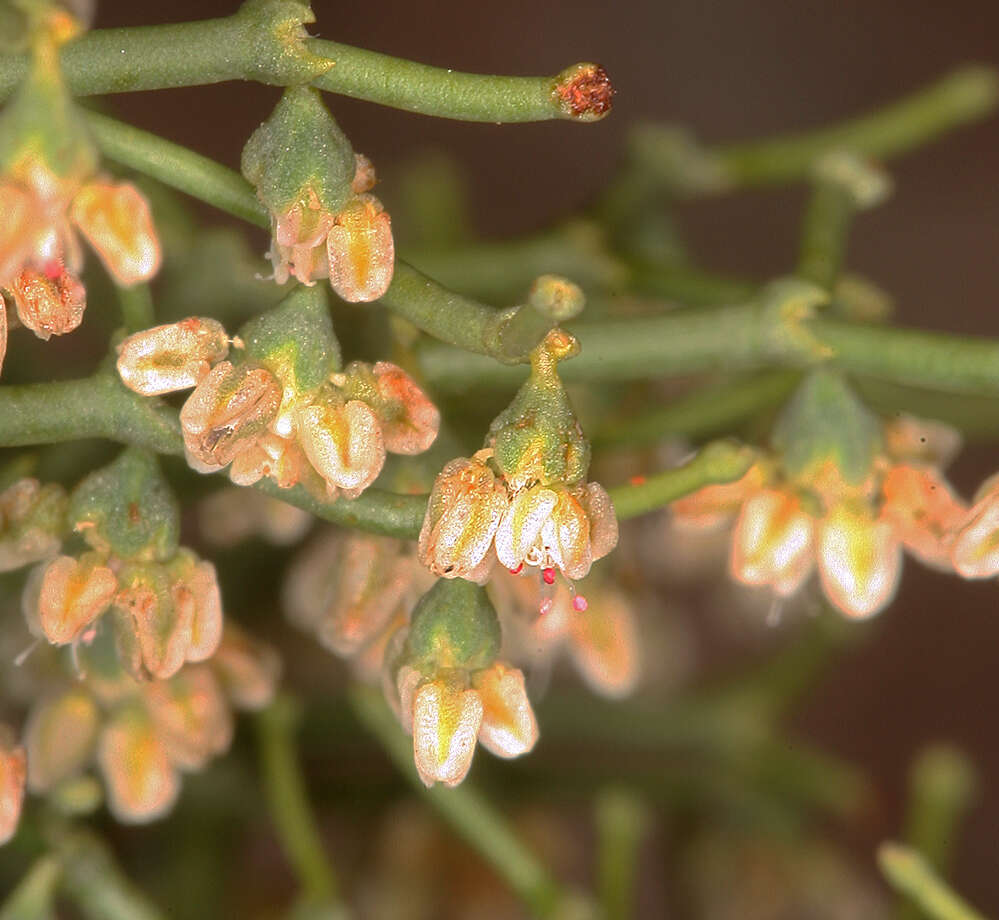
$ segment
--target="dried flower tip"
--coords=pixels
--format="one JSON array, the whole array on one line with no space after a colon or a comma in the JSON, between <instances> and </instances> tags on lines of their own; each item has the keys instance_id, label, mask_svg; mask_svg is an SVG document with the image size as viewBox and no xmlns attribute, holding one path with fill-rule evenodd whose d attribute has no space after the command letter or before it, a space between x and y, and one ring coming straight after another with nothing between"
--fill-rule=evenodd
<instances>
[{"instance_id":1,"label":"dried flower tip","mask_svg":"<svg viewBox=\"0 0 999 920\"><path fill-rule=\"evenodd\" d=\"M412 720L415 764L421 780L429 787L440 781L450 787L458 785L468 773L484 715L482 699L475 690L465 689L459 685L440 679L423 683L415 693L412 711Z\"/></svg>"},{"instance_id":2,"label":"dried flower tip","mask_svg":"<svg viewBox=\"0 0 999 920\"><path fill-rule=\"evenodd\" d=\"M371 190L376 185L376 175L375 168L369 158L363 154L355 153L355 172L351 188L352 192L356 195L361 195Z\"/></svg>"},{"instance_id":3,"label":"dried flower tip","mask_svg":"<svg viewBox=\"0 0 999 920\"><path fill-rule=\"evenodd\" d=\"M212 365L224 359L228 355L229 341L223 326L214 319L192 317L179 322L159 326L136 333L124 339L118 347L117 369L123 383L131 390L145 396L152 396L194 387L210 372Z\"/></svg>"},{"instance_id":4,"label":"dried flower tip","mask_svg":"<svg viewBox=\"0 0 999 920\"><path fill-rule=\"evenodd\" d=\"M489 668L473 675L473 686L481 698L483 715L478 738L482 745L498 757L511 758L523 755L533 748L539 736L538 725L526 691L523 673L518 669L508 667L500 663L495 663Z\"/></svg>"},{"instance_id":5,"label":"dried flower tip","mask_svg":"<svg viewBox=\"0 0 999 920\"><path fill-rule=\"evenodd\" d=\"M99 563L98 555L89 553L78 559L67 556L59 556L44 567L37 598L37 621L43 635L53 645L63 645L76 641L81 635L111 604L118 587L117 580L110 568ZM30 592L34 586L29 582L26 591ZM32 601L28 599L28 608L32 608Z\"/></svg>"},{"instance_id":6,"label":"dried flower tip","mask_svg":"<svg viewBox=\"0 0 999 920\"><path fill-rule=\"evenodd\" d=\"M281 402L282 392L279 382L268 370L246 363L235 368L229 361L222 361L202 380L181 409L180 418L187 453L207 469L217 470L229 464L237 454L253 445L266 433L267 427L276 415Z\"/></svg>"},{"instance_id":7,"label":"dried flower tip","mask_svg":"<svg viewBox=\"0 0 999 920\"><path fill-rule=\"evenodd\" d=\"M306 457L325 482L332 496L341 490L347 498L356 498L378 477L384 464L385 450L379 422L371 408L365 403L358 400L351 400L340 406L330 401L324 403L316 402L299 410L296 417L299 440Z\"/></svg>"},{"instance_id":8,"label":"dried flower tip","mask_svg":"<svg viewBox=\"0 0 999 920\"><path fill-rule=\"evenodd\" d=\"M86 296L83 284L59 262L51 262L43 272L30 267L24 268L11 285L19 319L41 339L47 340L53 335L60 335L71 332L80 325L86 305Z\"/></svg>"},{"instance_id":9,"label":"dried flower tip","mask_svg":"<svg viewBox=\"0 0 999 920\"><path fill-rule=\"evenodd\" d=\"M146 714L133 709L127 709L117 713L101 733L98 749L98 763L107 783L109 808L116 818L125 823L144 823L162 816L172 808L179 792L179 777L169 758L166 748L157 735L153 723Z\"/></svg>"},{"instance_id":10,"label":"dried flower tip","mask_svg":"<svg viewBox=\"0 0 999 920\"><path fill-rule=\"evenodd\" d=\"M818 557L821 582L827 598L846 615L855 618L864 618L877 613L889 603L896 591L901 570L901 545L890 522L872 517L868 510L854 509L844 502L834 507L820 525Z\"/></svg>"},{"instance_id":11,"label":"dried flower tip","mask_svg":"<svg viewBox=\"0 0 999 920\"><path fill-rule=\"evenodd\" d=\"M81 771L93 755L96 743L100 717L94 698L84 690L73 690L38 703L32 708L25 730L25 745L28 755L28 787L36 794L44 793Z\"/></svg>"},{"instance_id":12,"label":"dried flower tip","mask_svg":"<svg viewBox=\"0 0 999 920\"><path fill-rule=\"evenodd\" d=\"M814 561L814 523L812 517L802 509L800 501L794 494L772 490L764 490L751 498L744 504L733 533L730 570L734 578L748 585L768 585L781 597L793 595L810 575Z\"/></svg>"},{"instance_id":13,"label":"dried flower tip","mask_svg":"<svg viewBox=\"0 0 999 920\"><path fill-rule=\"evenodd\" d=\"M0 845L9 841L14 835L18 826L24 798L26 770L27 770L25 749L14 743L13 734L7 726L0 724Z\"/></svg>"},{"instance_id":14,"label":"dried flower tip","mask_svg":"<svg viewBox=\"0 0 999 920\"><path fill-rule=\"evenodd\" d=\"M327 237L327 249L330 283L337 295L347 302L367 302L379 299L389 287L394 272L394 246L390 218L374 195L359 195L345 210L338 213Z\"/></svg>"},{"instance_id":15,"label":"dried flower tip","mask_svg":"<svg viewBox=\"0 0 999 920\"><path fill-rule=\"evenodd\" d=\"M110 274L122 285L127 286L151 279L157 272L162 260L160 246L146 199L131 184L88 183L76 194L70 209L70 218L95 250Z\"/></svg>"},{"instance_id":16,"label":"dried flower tip","mask_svg":"<svg viewBox=\"0 0 999 920\"><path fill-rule=\"evenodd\" d=\"M435 480L418 542L419 560L435 574L447 578L463 578L482 583L487 581L492 560L488 553L498 526L508 505L505 487L488 466L478 458L459 458L449 462Z\"/></svg>"},{"instance_id":17,"label":"dried flower tip","mask_svg":"<svg viewBox=\"0 0 999 920\"><path fill-rule=\"evenodd\" d=\"M607 72L599 65L591 63L582 63L566 69L556 79L554 95L565 116L570 119L585 122L597 121L611 111L614 90Z\"/></svg>"},{"instance_id":18,"label":"dried flower tip","mask_svg":"<svg viewBox=\"0 0 999 920\"><path fill-rule=\"evenodd\" d=\"M379 396L386 402L385 410L379 412L386 451L409 455L421 453L429 448L436 438L440 425L440 413L424 392L407 373L397 366L388 362L377 362L372 369Z\"/></svg>"},{"instance_id":19,"label":"dried flower tip","mask_svg":"<svg viewBox=\"0 0 999 920\"><path fill-rule=\"evenodd\" d=\"M144 686L144 696L158 735L172 763L183 770L198 770L210 759L225 751L231 742L233 726L231 714L212 670L205 665L186 668L171 679L152 682Z\"/></svg>"}]
</instances>

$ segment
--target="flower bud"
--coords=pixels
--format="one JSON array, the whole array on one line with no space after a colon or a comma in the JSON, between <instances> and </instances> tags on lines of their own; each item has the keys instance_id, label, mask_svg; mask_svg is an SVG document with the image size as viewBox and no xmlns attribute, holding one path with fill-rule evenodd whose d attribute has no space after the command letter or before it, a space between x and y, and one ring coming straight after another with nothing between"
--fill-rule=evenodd
<instances>
[{"instance_id":1,"label":"flower bud","mask_svg":"<svg viewBox=\"0 0 999 920\"><path fill-rule=\"evenodd\" d=\"M222 361L202 380L181 409L180 418L186 449L190 457L207 469L217 470L226 466L242 451L247 449L262 438L278 411L282 397L281 386L272 374L263 368L247 362L236 367L227 361Z\"/></svg>"},{"instance_id":2,"label":"flower bud","mask_svg":"<svg viewBox=\"0 0 999 920\"><path fill-rule=\"evenodd\" d=\"M356 498L378 477L384 464L385 450L378 419L368 405L358 400L351 400L344 403L327 390L322 392L315 402L299 410L296 419L299 440L306 457L325 482L331 498L340 492L347 498Z\"/></svg>"},{"instance_id":3,"label":"flower bud","mask_svg":"<svg viewBox=\"0 0 999 920\"><path fill-rule=\"evenodd\" d=\"M393 276L395 253L390 218L377 198L369 194L361 194L336 215L326 241L330 282L335 293L347 302L366 302L379 299L389 287Z\"/></svg>"},{"instance_id":4,"label":"flower bud","mask_svg":"<svg viewBox=\"0 0 999 920\"><path fill-rule=\"evenodd\" d=\"M420 684L413 698L412 719L414 759L419 777L429 787L440 781L451 788L458 785L468 773L484 714L482 699L475 690L468 689L458 681L437 679Z\"/></svg>"},{"instance_id":5,"label":"flower bud","mask_svg":"<svg viewBox=\"0 0 999 920\"><path fill-rule=\"evenodd\" d=\"M36 479L24 478L15 482L0 493L0 572L9 571L54 555L60 547L62 533L65 528L66 494L60 486L52 484L43 486Z\"/></svg>"},{"instance_id":6,"label":"flower bud","mask_svg":"<svg viewBox=\"0 0 999 920\"><path fill-rule=\"evenodd\" d=\"M126 338L118 347L117 369L123 383L131 390L144 396L153 396L194 387L209 373L212 365L224 359L228 355L229 341L224 328L215 319L192 317L179 322L159 326L136 333Z\"/></svg>"},{"instance_id":7,"label":"flower bud","mask_svg":"<svg viewBox=\"0 0 999 920\"><path fill-rule=\"evenodd\" d=\"M589 687L595 692L608 697L621 698L633 692L641 673L641 653L634 613L628 599L620 592L607 588L601 588L595 591L587 590L587 603L584 609L573 608L569 614L569 652L575 666Z\"/></svg>"},{"instance_id":8,"label":"flower bud","mask_svg":"<svg viewBox=\"0 0 999 920\"><path fill-rule=\"evenodd\" d=\"M37 596L33 580L26 585L26 607L31 622L37 617L37 625L45 639L53 645L65 645L76 641L109 606L114 598L118 587L117 579L111 569L104 565L100 556L95 553L85 553L79 560L66 556L59 556L43 567Z\"/></svg>"},{"instance_id":9,"label":"flower bud","mask_svg":"<svg viewBox=\"0 0 999 920\"><path fill-rule=\"evenodd\" d=\"M463 578L482 583L488 579L492 561L489 550L508 503L506 489L487 464L477 455L472 458L458 458L449 462L437 477L430 495L426 514L419 537L418 550L420 562L435 574L447 578Z\"/></svg>"},{"instance_id":10,"label":"flower bud","mask_svg":"<svg viewBox=\"0 0 999 920\"><path fill-rule=\"evenodd\" d=\"M118 283L127 286L151 279L156 273L161 265L161 251L147 201L131 184L113 184L92 182L85 185L75 196L70 209L70 218L97 253L107 270Z\"/></svg>"},{"instance_id":11,"label":"flower bud","mask_svg":"<svg viewBox=\"0 0 999 920\"><path fill-rule=\"evenodd\" d=\"M192 662L203 661L215 654L221 640L223 628L222 602L215 568L212 563L200 559L190 550L182 548L166 565L166 570L173 581L170 589L174 604L177 608L188 606L192 609L190 617L190 637L185 659ZM186 622L189 617L185 613L179 619Z\"/></svg>"},{"instance_id":12,"label":"flower bud","mask_svg":"<svg viewBox=\"0 0 999 920\"><path fill-rule=\"evenodd\" d=\"M251 485L264 478L270 478L281 488L290 488L301 480L305 463L303 452L295 442L271 433L267 433L251 446L241 452L233 459L229 473L230 479L235 485L246 486Z\"/></svg>"},{"instance_id":13,"label":"flower bud","mask_svg":"<svg viewBox=\"0 0 999 920\"><path fill-rule=\"evenodd\" d=\"M172 808L179 792L179 777L169 758L167 749L158 736L151 718L143 711L135 707L129 707L117 712L101 733L98 748L98 763L108 788L108 805L113 815L122 823L144 823L162 816Z\"/></svg>"},{"instance_id":14,"label":"flower bud","mask_svg":"<svg viewBox=\"0 0 999 920\"><path fill-rule=\"evenodd\" d=\"M834 505L820 525L818 547L819 571L824 592L831 603L849 617L865 618L878 612L888 604L896 591L901 570L901 546L890 522L882 518L875 518L867 508L852 508L848 502Z\"/></svg>"},{"instance_id":15,"label":"flower bud","mask_svg":"<svg viewBox=\"0 0 999 920\"><path fill-rule=\"evenodd\" d=\"M765 490L756 494L743 505L733 533L730 570L734 578L748 585L768 585L782 598L794 594L808 578L814 563L814 523L812 517L802 508L800 500L793 493L774 490Z\"/></svg>"},{"instance_id":16,"label":"flower bud","mask_svg":"<svg viewBox=\"0 0 999 920\"><path fill-rule=\"evenodd\" d=\"M472 678L473 686L480 696L482 705L482 720L478 738L481 743L496 756L507 758L517 757L530 751L538 739L539 732L535 716L526 692L523 673L519 669L511 668L498 662L486 669L475 673Z\"/></svg>"},{"instance_id":17,"label":"flower bud","mask_svg":"<svg viewBox=\"0 0 999 920\"><path fill-rule=\"evenodd\" d=\"M90 693L75 689L42 701L33 706L25 728L25 745L28 757L28 786L34 794L44 793L80 772L89 761L95 750L100 717L96 703Z\"/></svg>"},{"instance_id":18,"label":"flower bud","mask_svg":"<svg viewBox=\"0 0 999 920\"><path fill-rule=\"evenodd\" d=\"M143 694L158 736L173 764L184 770L198 770L210 759L225 751L231 742L233 727L231 713L212 670L203 664L185 668L170 679L151 682L143 686Z\"/></svg>"},{"instance_id":19,"label":"flower bud","mask_svg":"<svg viewBox=\"0 0 999 920\"><path fill-rule=\"evenodd\" d=\"M11 288L20 321L38 337L46 341L53 335L60 335L71 332L80 325L86 305L86 294L83 286L77 278L57 262L51 262L43 272L26 266L11 284Z\"/></svg>"},{"instance_id":20,"label":"flower bud","mask_svg":"<svg viewBox=\"0 0 999 920\"><path fill-rule=\"evenodd\" d=\"M236 707L254 711L265 708L274 698L281 671L281 659L272 647L252 637L227 621L220 646L211 660L211 664L226 693Z\"/></svg>"},{"instance_id":21,"label":"flower bud","mask_svg":"<svg viewBox=\"0 0 999 920\"><path fill-rule=\"evenodd\" d=\"M14 835L18 826L24 797L26 770L26 757L24 748L15 744L12 733L5 725L0 725L0 845L9 841Z\"/></svg>"}]
</instances>

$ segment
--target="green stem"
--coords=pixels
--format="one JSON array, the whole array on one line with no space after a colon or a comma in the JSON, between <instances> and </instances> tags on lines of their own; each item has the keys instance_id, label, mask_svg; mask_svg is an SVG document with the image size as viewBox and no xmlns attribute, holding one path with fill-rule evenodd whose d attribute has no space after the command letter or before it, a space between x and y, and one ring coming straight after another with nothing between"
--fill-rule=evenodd
<instances>
[{"instance_id":1,"label":"green stem","mask_svg":"<svg viewBox=\"0 0 999 920\"><path fill-rule=\"evenodd\" d=\"M0 920L50 920L54 915L54 900L57 886L62 874L62 867L58 859L49 855L40 858L33 864L14 890L10 892L0 907Z\"/></svg>"},{"instance_id":2,"label":"green stem","mask_svg":"<svg viewBox=\"0 0 999 920\"><path fill-rule=\"evenodd\" d=\"M394 717L377 692L367 688L357 687L351 692L350 702L359 720L378 740L398 769L460 836L480 853L483 857L523 900L537 917L551 917L566 896L535 855L516 836L506 821L468 781L453 789L436 786L429 789L425 788L413 765L411 741L401 730Z\"/></svg>"},{"instance_id":3,"label":"green stem","mask_svg":"<svg viewBox=\"0 0 999 920\"><path fill-rule=\"evenodd\" d=\"M634 916L635 888L640 847L646 821L642 802L631 792L624 789L610 789L601 794L596 804L596 818L598 841L598 882L599 898L605 920L628 920Z\"/></svg>"},{"instance_id":4,"label":"green stem","mask_svg":"<svg viewBox=\"0 0 999 920\"><path fill-rule=\"evenodd\" d=\"M885 843L879 848L877 856L880 869L890 884L897 890L909 898L934 920L985 920L985 916L977 911L945 885L918 852L896 843Z\"/></svg>"},{"instance_id":5,"label":"green stem","mask_svg":"<svg viewBox=\"0 0 999 920\"><path fill-rule=\"evenodd\" d=\"M969 65L910 95L871 114L817 130L717 148L711 155L726 175L728 186L753 186L790 182L807 176L816 160L825 153L841 149L874 158L886 158L912 150L959 126L981 119L993 110L999 97L999 78L993 68Z\"/></svg>"},{"instance_id":6,"label":"green stem","mask_svg":"<svg viewBox=\"0 0 999 920\"><path fill-rule=\"evenodd\" d=\"M87 831L62 828L51 834L63 870L61 890L73 903L82 915L90 920L162 920L163 915L124 874L114 861L110 849L95 835Z\"/></svg>"},{"instance_id":7,"label":"green stem","mask_svg":"<svg viewBox=\"0 0 999 920\"><path fill-rule=\"evenodd\" d=\"M610 493L618 518L624 520L656 510L706 485L732 482L744 475L756 459L755 451L724 440L707 445L690 461L678 468L664 471L637 484L611 489Z\"/></svg>"},{"instance_id":8,"label":"green stem","mask_svg":"<svg viewBox=\"0 0 999 920\"><path fill-rule=\"evenodd\" d=\"M327 905L336 899L338 886L332 867L327 856L309 803L304 781L296 756L294 735L298 719L295 704L288 696L280 696L257 716L257 739L266 796L272 819L284 852L298 878L304 900L310 903Z\"/></svg>"},{"instance_id":9,"label":"green stem","mask_svg":"<svg viewBox=\"0 0 999 920\"><path fill-rule=\"evenodd\" d=\"M155 323L155 310L149 285L140 283L127 287L118 287L117 291L122 313L123 324L128 332L135 332L152 327Z\"/></svg>"}]
</instances>

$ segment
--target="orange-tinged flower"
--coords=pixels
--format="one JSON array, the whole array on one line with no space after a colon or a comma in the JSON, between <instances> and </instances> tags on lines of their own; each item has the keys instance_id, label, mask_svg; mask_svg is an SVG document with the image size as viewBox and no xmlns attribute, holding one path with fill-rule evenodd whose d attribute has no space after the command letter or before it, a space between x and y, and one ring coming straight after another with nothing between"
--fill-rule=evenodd
<instances>
[{"instance_id":1,"label":"orange-tinged flower","mask_svg":"<svg viewBox=\"0 0 999 920\"><path fill-rule=\"evenodd\" d=\"M675 520L681 524L701 528L712 528L727 522L737 513L744 502L762 488L767 477L765 472L760 464L754 464L741 478L729 483L708 485L671 503L670 508Z\"/></svg>"},{"instance_id":2,"label":"orange-tinged flower","mask_svg":"<svg viewBox=\"0 0 999 920\"><path fill-rule=\"evenodd\" d=\"M505 487L480 456L469 458L458 458L449 462L436 478L430 497L418 544L419 560L435 574L447 578L461 577L481 584L487 581L492 562L489 552L495 534L508 503Z\"/></svg>"},{"instance_id":3,"label":"orange-tinged flower","mask_svg":"<svg viewBox=\"0 0 999 920\"><path fill-rule=\"evenodd\" d=\"M941 475L934 469L908 465L897 465L890 468L882 481L883 513L892 523L899 538L910 552L925 563L943 568L950 565L950 551L956 531L967 515L967 507L954 493Z\"/></svg>"},{"instance_id":4,"label":"orange-tinged flower","mask_svg":"<svg viewBox=\"0 0 999 920\"><path fill-rule=\"evenodd\" d=\"M391 282L394 270L394 246L390 218L377 198L369 194L361 194L336 216L326 240L330 282L333 289L342 299L351 302L364 302L376 300L384 294Z\"/></svg>"},{"instance_id":5,"label":"orange-tinged flower","mask_svg":"<svg viewBox=\"0 0 999 920\"><path fill-rule=\"evenodd\" d=\"M270 478L281 488L290 488L301 480L305 461L303 453L295 441L268 432L257 441L235 456L230 467L230 480L237 485L244 486L251 485L264 478Z\"/></svg>"},{"instance_id":6,"label":"orange-tinged flower","mask_svg":"<svg viewBox=\"0 0 999 920\"><path fill-rule=\"evenodd\" d=\"M226 693L237 707L250 710L259 710L268 705L273 699L281 671L281 661L276 651L268 645L250 636L239 628L227 623L218 649L211 660L211 664Z\"/></svg>"},{"instance_id":7,"label":"orange-tinged flower","mask_svg":"<svg viewBox=\"0 0 999 920\"><path fill-rule=\"evenodd\" d=\"M779 596L786 597L795 593L808 578L814 562L814 520L801 506L800 500L791 492L763 489L743 504L733 532L730 570L736 579L750 585L769 585Z\"/></svg>"},{"instance_id":8,"label":"orange-tinged flower","mask_svg":"<svg viewBox=\"0 0 999 920\"><path fill-rule=\"evenodd\" d=\"M0 725L0 845L9 841L17 830L23 803L27 767L25 749L14 742L12 733L6 726Z\"/></svg>"},{"instance_id":9,"label":"orange-tinged flower","mask_svg":"<svg viewBox=\"0 0 999 920\"><path fill-rule=\"evenodd\" d=\"M999 474L988 479L979 490L974 503L953 539L951 550L951 561L958 574L965 578L988 578L999 574Z\"/></svg>"},{"instance_id":10,"label":"orange-tinged flower","mask_svg":"<svg viewBox=\"0 0 999 920\"><path fill-rule=\"evenodd\" d=\"M535 744L539 735L537 722L527 694L523 674L519 669L511 668L498 662L486 669L475 673L472 678L472 685L482 700L482 720L477 739L495 755L504 758L513 758L529 752Z\"/></svg>"},{"instance_id":11,"label":"orange-tinged flower","mask_svg":"<svg viewBox=\"0 0 999 920\"><path fill-rule=\"evenodd\" d=\"M79 560L68 556L60 556L44 566L36 600L34 592L35 585L31 582L26 588L29 612L37 613L37 622L42 634L53 645L63 645L77 641L85 631L110 605L118 589L117 579L111 569L104 565L96 553L85 553Z\"/></svg>"},{"instance_id":12,"label":"orange-tinged flower","mask_svg":"<svg viewBox=\"0 0 999 920\"><path fill-rule=\"evenodd\" d=\"M387 403L388 411L379 414L386 451L408 455L421 453L429 448L436 438L440 425L440 413L424 392L407 373L397 366L388 362L377 362L372 369L379 395Z\"/></svg>"},{"instance_id":13,"label":"orange-tinged flower","mask_svg":"<svg viewBox=\"0 0 999 920\"><path fill-rule=\"evenodd\" d=\"M458 785L468 773L484 714L482 698L476 691L463 686L461 682L438 679L422 683L414 693L412 708L412 727L415 765L421 779L428 787L440 782L450 787Z\"/></svg>"},{"instance_id":14,"label":"orange-tinged flower","mask_svg":"<svg viewBox=\"0 0 999 920\"><path fill-rule=\"evenodd\" d=\"M169 757L167 749L157 734L154 723L146 713L134 707L128 707L115 714L101 733L98 746L98 762L108 787L108 805L115 817L124 823L144 823L158 818L171 809L178 795L180 783L178 774Z\"/></svg>"},{"instance_id":15,"label":"orange-tinged flower","mask_svg":"<svg viewBox=\"0 0 999 920\"><path fill-rule=\"evenodd\" d=\"M86 304L84 287L81 282L58 261L51 261L42 271L27 265L13 280L10 286L21 322L43 340L73 331L81 323Z\"/></svg>"},{"instance_id":16,"label":"orange-tinged flower","mask_svg":"<svg viewBox=\"0 0 999 920\"><path fill-rule=\"evenodd\" d=\"M42 486L36 478L21 478L0 492L0 572L9 571L54 555L60 548L66 500L65 492L58 485L50 484Z\"/></svg>"},{"instance_id":17,"label":"orange-tinged flower","mask_svg":"<svg viewBox=\"0 0 999 920\"><path fill-rule=\"evenodd\" d=\"M100 715L93 697L87 692L75 688L37 703L32 709L27 722L24 739L28 758L28 787L36 794L45 792L80 772L90 760L95 748L100 720Z\"/></svg>"},{"instance_id":18,"label":"orange-tinged flower","mask_svg":"<svg viewBox=\"0 0 999 920\"><path fill-rule=\"evenodd\" d=\"M384 464L385 450L379 422L371 408L361 400L351 400L341 405L317 402L300 409L295 418L300 443L308 460L325 481L331 497L341 493L348 498L356 498L377 478Z\"/></svg>"},{"instance_id":19,"label":"orange-tinged flower","mask_svg":"<svg viewBox=\"0 0 999 920\"><path fill-rule=\"evenodd\" d=\"M901 544L891 523L887 519L875 517L867 507L853 507L847 501L833 507L820 524L818 547L819 572L824 591L830 602L851 618L864 618L877 613L890 602L897 588L902 562Z\"/></svg>"},{"instance_id":20,"label":"orange-tinged flower","mask_svg":"<svg viewBox=\"0 0 999 920\"><path fill-rule=\"evenodd\" d=\"M13 277L18 273L35 249L45 230L44 214L38 207L35 197L27 187L19 183L7 181L0 183L0 212L4 217L0 230L0 281Z\"/></svg>"},{"instance_id":21,"label":"orange-tinged flower","mask_svg":"<svg viewBox=\"0 0 999 920\"><path fill-rule=\"evenodd\" d=\"M214 471L225 467L241 452L253 446L267 433L267 427L277 414L282 398L282 388L276 378L264 368L247 363L236 366L224 360L204 377L181 409L180 418L188 458L199 471Z\"/></svg>"},{"instance_id":22,"label":"orange-tinged flower","mask_svg":"<svg viewBox=\"0 0 999 920\"><path fill-rule=\"evenodd\" d=\"M604 696L619 698L626 696L634 690L641 673L641 659L637 628L631 605L622 593L604 588L586 592L586 606L581 610L569 603L569 653L577 669L592 690Z\"/></svg>"},{"instance_id":23,"label":"orange-tinged flower","mask_svg":"<svg viewBox=\"0 0 999 920\"><path fill-rule=\"evenodd\" d=\"M173 602L176 607L191 607L190 613L185 612L178 619L183 622L190 622L190 633L185 659L192 662L203 661L214 655L222 638L223 626L222 601L215 568L212 563L199 559L192 551L181 548L166 566L173 581L170 589Z\"/></svg>"},{"instance_id":24,"label":"orange-tinged flower","mask_svg":"<svg viewBox=\"0 0 999 920\"><path fill-rule=\"evenodd\" d=\"M324 244L334 221L334 215L323 209L316 191L310 186L301 200L297 201L283 213L274 216L271 252L269 256L273 265L275 282L283 285L290 276L306 284L312 284L316 279L329 276L328 259Z\"/></svg>"},{"instance_id":25,"label":"orange-tinged flower","mask_svg":"<svg viewBox=\"0 0 999 920\"><path fill-rule=\"evenodd\" d=\"M197 386L208 374L214 364L224 359L228 354L229 340L224 328L215 319L191 317L180 322L162 325L138 332L124 339L118 347L117 371L126 387L143 396L153 396Z\"/></svg>"},{"instance_id":26,"label":"orange-tinged flower","mask_svg":"<svg viewBox=\"0 0 999 920\"><path fill-rule=\"evenodd\" d=\"M126 183L115 185L104 182L92 182L83 186L74 198L70 210L70 218L97 253L107 270L121 285L128 286L147 280L156 274L162 261L160 246L153 224L148 203L135 187Z\"/></svg>"}]
</instances>

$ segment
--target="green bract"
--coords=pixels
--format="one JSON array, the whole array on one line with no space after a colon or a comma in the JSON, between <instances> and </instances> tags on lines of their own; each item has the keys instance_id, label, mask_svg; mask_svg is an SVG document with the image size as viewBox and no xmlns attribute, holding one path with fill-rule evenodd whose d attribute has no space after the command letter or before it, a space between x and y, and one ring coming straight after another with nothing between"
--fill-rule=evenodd
<instances>
[{"instance_id":1,"label":"green bract","mask_svg":"<svg viewBox=\"0 0 999 920\"><path fill-rule=\"evenodd\" d=\"M496 613L483 588L462 579L440 579L420 600L414 609L407 644L407 660L426 675L445 668L476 670L488 667L499 653L501 641L500 625Z\"/></svg>"}]
</instances>

